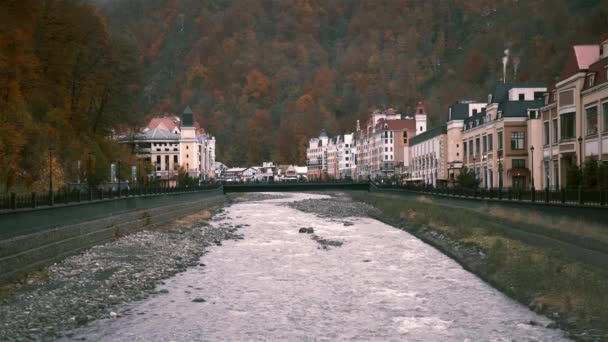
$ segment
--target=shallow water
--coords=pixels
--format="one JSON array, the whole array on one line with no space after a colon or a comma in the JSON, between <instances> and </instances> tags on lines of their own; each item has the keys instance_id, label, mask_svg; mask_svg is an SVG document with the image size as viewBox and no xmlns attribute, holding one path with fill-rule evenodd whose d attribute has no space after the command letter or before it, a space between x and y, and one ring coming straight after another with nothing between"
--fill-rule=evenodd
<instances>
[{"instance_id":1,"label":"shallow water","mask_svg":"<svg viewBox=\"0 0 608 342\"><path fill-rule=\"evenodd\" d=\"M214 247L201 259L207 267L195 267L169 280L161 288L169 292L129 306L131 315L95 322L77 332L74 337L97 341L169 341L316 340L325 341L348 340L381 341L565 341L561 330L543 328L550 321L505 296L465 270L454 261L407 233L372 219L346 219L355 225L345 226L344 220L321 218L281 205L287 201L326 196L306 194L289 194L289 198L236 204L226 209L226 222L251 225L240 230L245 240L225 241L221 247ZM320 238L341 241L344 245L325 249L308 234L298 234L299 227L312 227ZM196 297L205 298L205 303L191 302ZM533 320L539 325L529 325Z\"/></svg>"}]
</instances>

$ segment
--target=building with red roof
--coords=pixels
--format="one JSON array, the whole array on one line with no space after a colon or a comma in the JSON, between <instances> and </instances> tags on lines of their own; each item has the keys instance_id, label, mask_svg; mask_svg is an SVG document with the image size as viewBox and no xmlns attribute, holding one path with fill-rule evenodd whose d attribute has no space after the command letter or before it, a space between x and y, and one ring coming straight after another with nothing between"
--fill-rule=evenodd
<instances>
[{"instance_id":1,"label":"building with red roof","mask_svg":"<svg viewBox=\"0 0 608 342\"><path fill-rule=\"evenodd\" d=\"M149 123L138 133L123 141L133 145L134 150L140 159L147 163L152 164L153 171L150 176L165 181L174 182L179 173L180 169L185 171L192 177L203 180L212 178L215 173L213 167L215 160L215 138L207 133L194 119L192 111L188 106L182 114L182 118L175 116L166 115L150 119Z\"/></svg>"}]
</instances>

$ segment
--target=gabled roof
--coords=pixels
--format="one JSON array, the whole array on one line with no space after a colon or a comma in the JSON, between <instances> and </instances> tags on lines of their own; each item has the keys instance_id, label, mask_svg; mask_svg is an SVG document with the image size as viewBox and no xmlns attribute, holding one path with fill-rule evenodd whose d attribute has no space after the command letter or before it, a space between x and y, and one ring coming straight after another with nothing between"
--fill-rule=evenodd
<instances>
[{"instance_id":1,"label":"gabled roof","mask_svg":"<svg viewBox=\"0 0 608 342\"><path fill-rule=\"evenodd\" d=\"M390 120L380 119L376 125L376 130L379 131L389 130L394 131L398 130L400 131L405 129L416 130L416 121L413 119L404 119Z\"/></svg>"},{"instance_id":2,"label":"gabled roof","mask_svg":"<svg viewBox=\"0 0 608 342\"><path fill-rule=\"evenodd\" d=\"M163 128L172 131L177 127L178 129L180 123L175 117L163 116L165 117L157 118L152 118L146 127L148 129L152 130L158 128Z\"/></svg>"},{"instance_id":3,"label":"gabled roof","mask_svg":"<svg viewBox=\"0 0 608 342\"><path fill-rule=\"evenodd\" d=\"M590 65L597 61L599 58L599 45L578 45L573 47L560 74L560 80L564 80L577 73L588 69Z\"/></svg>"},{"instance_id":4,"label":"gabled roof","mask_svg":"<svg viewBox=\"0 0 608 342\"><path fill-rule=\"evenodd\" d=\"M158 127L151 130L146 131L136 135L136 139L145 140L174 140L179 141L179 134L171 132L163 127Z\"/></svg>"}]
</instances>

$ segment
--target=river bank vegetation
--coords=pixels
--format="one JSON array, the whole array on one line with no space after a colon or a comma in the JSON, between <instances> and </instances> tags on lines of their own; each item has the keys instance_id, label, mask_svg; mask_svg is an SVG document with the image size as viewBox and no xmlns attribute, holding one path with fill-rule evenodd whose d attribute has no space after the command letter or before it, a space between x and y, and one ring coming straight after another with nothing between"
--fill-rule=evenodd
<instances>
[{"instance_id":1,"label":"river bank vegetation","mask_svg":"<svg viewBox=\"0 0 608 342\"><path fill-rule=\"evenodd\" d=\"M521 214L507 209L492 208L486 216L477 209L447 207L428 197L406 197L386 194L372 193L352 195L356 199L369 203L382 211L382 217L376 217L411 233L449 255L466 268L513 298L528 306L533 310L555 319L559 326L570 333L572 338L583 341L599 341L608 339L608 278L606 270L575 259L562 248L568 245L556 240L555 246L535 244L535 234L517 233L523 238L515 238L506 232L517 229L517 225L523 223ZM602 240L606 236L594 227L584 230L578 229L574 221L563 220L555 229L564 231L566 224L590 238ZM554 226L554 219L536 217L532 222L541 225ZM514 214L512 220L506 223L503 219Z\"/></svg>"}]
</instances>

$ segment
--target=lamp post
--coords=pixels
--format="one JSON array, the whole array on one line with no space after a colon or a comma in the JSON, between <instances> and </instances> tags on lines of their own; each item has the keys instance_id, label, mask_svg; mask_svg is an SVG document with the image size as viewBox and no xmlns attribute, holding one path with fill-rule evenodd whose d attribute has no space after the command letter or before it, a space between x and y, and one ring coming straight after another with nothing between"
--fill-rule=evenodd
<instances>
[{"instance_id":1,"label":"lamp post","mask_svg":"<svg viewBox=\"0 0 608 342\"><path fill-rule=\"evenodd\" d=\"M120 177L121 165L121 161L119 158L118 163L117 175L118 187L118 197L121 197L121 186Z\"/></svg>"},{"instance_id":2,"label":"lamp post","mask_svg":"<svg viewBox=\"0 0 608 342\"><path fill-rule=\"evenodd\" d=\"M577 138L579 145L579 165L582 169L583 160L582 149L582 143L583 139L580 135L578 139Z\"/></svg>"},{"instance_id":3,"label":"lamp post","mask_svg":"<svg viewBox=\"0 0 608 342\"><path fill-rule=\"evenodd\" d=\"M54 205L54 196L53 189L52 170L52 152L55 150L52 146L48 148L49 156L49 193L50 205Z\"/></svg>"},{"instance_id":4,"label":"lamp post","mask_svg":"<svg viewBox=\"0 0 608 342\"><path fill-rule=\"evenodd\" d=\"M88 184L89 190L89 197L92 193L92 183L93 181L91 176L92 172L92 167L91 163L92 157L92 152L88 152L87 157L87 165L86 180Z\"/></svg>"},{"instance_id":5,"label":"lamp post","mask_svg":"<svg viewBox=\"0 0 608 342\"><path fill-rule=\"evenodd\" d=\"M531 155L531 189L533 190L535 189L534 180L534 146L532 146L530 147Z\"/></svg>"}]
</instances>

